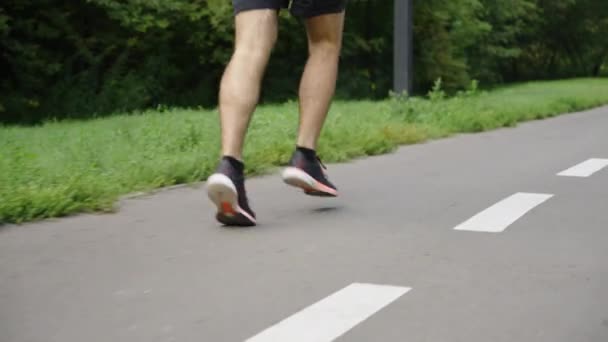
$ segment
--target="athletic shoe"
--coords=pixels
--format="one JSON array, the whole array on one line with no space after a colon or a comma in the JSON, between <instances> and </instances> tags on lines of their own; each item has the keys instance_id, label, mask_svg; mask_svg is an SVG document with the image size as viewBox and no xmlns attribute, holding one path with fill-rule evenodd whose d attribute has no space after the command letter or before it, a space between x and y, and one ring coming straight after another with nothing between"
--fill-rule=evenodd
<instances>
[{"instance_id":1,"label":"athletic shoe","mask_svg":"<svg viewBox=\"0 0 608 342\"><path fill-rule=\"evenodd\" d=\"M307 195L323 197L337 197L338 193L336 187L327 179L326 168L321 161L312 150L307 150L297 149L294 153L288 167L283 171L282 176L285 183L292 186L302 189Z\"/></svg>"},{"instance_id":2,"label":"athletic shoe","mask_svg":"<svg viewBox=\"0 0 608 342\"><path fill-rule=\"evenodd\" d=\"M210 199L217 207L216 219L220 222L228 226L252 226L256 225L255 213L250 209L245 189L243 171L236 168L228 158L223 158L215 174L210 177L207 182L207 192Z\"/></svg>"}]
</instances>

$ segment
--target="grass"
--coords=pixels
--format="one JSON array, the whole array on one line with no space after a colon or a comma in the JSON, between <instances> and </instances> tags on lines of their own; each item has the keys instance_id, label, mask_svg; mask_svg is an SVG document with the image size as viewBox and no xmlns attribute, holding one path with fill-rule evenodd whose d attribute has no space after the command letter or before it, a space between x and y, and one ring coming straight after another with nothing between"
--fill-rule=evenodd
<instances>
[{"instance_id":1,"label":"grass","mask_svg":"<svg viewBox=\"0 0 608 342\"><path fill-rule=\"evenodd\" d=\"M126 194L205 179L213 170L219 155L219 126L216 112L209 110L189 110L173 109L76 122L51 122L35 127L0 127L0 222L16 223L89 211L112 211L119 197ZM385 153L394 150L398 145L415 143L463 132L477 132L503 127L513 126L522 121L545 118L608 103L608 79L580 79L574 80L520 84L482 93L473 92L447 99L438 90L430 99L394 97L383 101L338 101L333 106L321 140L320 155L328 162L346 161L355 157ZM248 136L245 156L249 174L258 174L287 161L292 151L296 135L297 103L263 106L258 109Z\"/></svg>"}]
</instances>

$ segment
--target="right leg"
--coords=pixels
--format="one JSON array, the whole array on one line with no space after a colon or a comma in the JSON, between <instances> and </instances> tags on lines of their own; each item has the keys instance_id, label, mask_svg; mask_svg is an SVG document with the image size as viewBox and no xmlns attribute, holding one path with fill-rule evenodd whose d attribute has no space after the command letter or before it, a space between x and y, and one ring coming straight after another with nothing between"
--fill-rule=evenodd
<instances>
[{"instance_id":1,"label":"right leg","mask_svg":"<svg viewBox=\"0 0 608 342\"><path fill-rule=\"evenodd\" d=\"M263 75L270 56L271 51L277 39L277 25L278 18L277 11L273 9L261 9L241 12L236 15L236 33L235 50L221 81L219 110L221 118L222 136L222 152L224 156L230 156L238 160L242 160L242 152L244 140L251 116L258 102Z\"/></svg>"},{"instance_id":2,"label":"right leg","mask_svg":"<svg viewBox=\"0 0 608 342\"><path fill-rule=\"evenodd\" d=\"M344 12L321 15L306 19L306 26L308 38L309 56L301 81L299 90L300 106L300 120L297 145L303 147L314 150L317 146L317 141L321 132L335 90L342 39L344 20Z\"/></svg>"},{"instance_id":3,"label":"right leg","mask_svg":"<svg viewBox=\"0 0 608 342\"><path fill-rule=\"evenodd\" d=\"M298 132L297 147L290 162L290 166L283 171L283 180L290 185L303 189L306 194L317 196L328 196L333 197L338 195L336 187L328 180L321 164L316 155L317 142L327 115L336 84L344 21L344 1L325 1L325 7L319 7L320 12L313 9L306 21L306 27L308 36L309 56L302 78L300 86L300 120ZM301 13L305 15L310 8L300 6L295 8L296 13Z\"/></svg>"}]
</instances>

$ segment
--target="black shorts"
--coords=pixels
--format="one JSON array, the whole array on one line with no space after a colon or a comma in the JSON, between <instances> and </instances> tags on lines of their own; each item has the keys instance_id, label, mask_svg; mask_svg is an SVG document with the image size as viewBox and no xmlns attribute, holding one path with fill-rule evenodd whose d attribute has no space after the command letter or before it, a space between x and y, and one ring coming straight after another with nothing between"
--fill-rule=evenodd
<instances>
[{"instance_id":1,"label":"black shorts","mask_svg":"<svg viewBox=\"0 0 608 342\"><path fill-rule=\"evenodd\" d=\"M237 14L242 11L259 9L274 9L278 10L282 8L289 8L292 14L299 17L308 18L326 14L339 13L345 10L347 0L233 0L234 12Z\"/></svg>"}]
</instances>

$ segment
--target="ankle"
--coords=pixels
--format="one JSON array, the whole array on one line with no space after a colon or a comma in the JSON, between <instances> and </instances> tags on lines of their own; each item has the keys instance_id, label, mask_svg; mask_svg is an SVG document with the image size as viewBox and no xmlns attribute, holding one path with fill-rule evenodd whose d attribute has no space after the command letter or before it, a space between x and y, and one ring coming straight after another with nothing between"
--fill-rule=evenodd
<instances>
[{"instance_id":1,"label":"ankle","mask_svg":"<svg viewBox=\"0 0 608 342\"><path fill-rule=\"evenodd\" d=\"M306 157L309 159L313 159L317 156L315 150L310 148L297 145L296 146L296 150L300 152Z\"/></svg>"},{"instance_id":2,"label":"ankle","mask_svg":"<svg viewBox=\"0 0 608 342\"><path fill-rule=\"evenodd\" d=\"M243 161L231 156L223 156L222 159L223 160L230 164L231 167L233 168L238 172L242 174L244 171L245 166L244 165Z\"/></svg>"}]
</instances>

